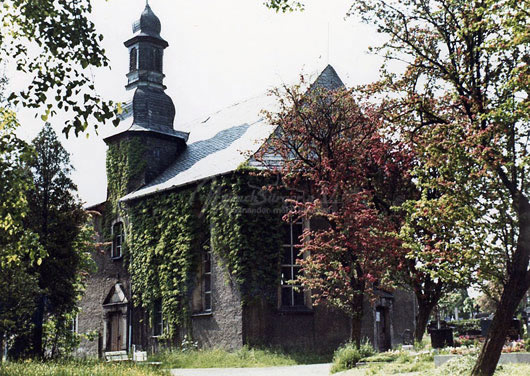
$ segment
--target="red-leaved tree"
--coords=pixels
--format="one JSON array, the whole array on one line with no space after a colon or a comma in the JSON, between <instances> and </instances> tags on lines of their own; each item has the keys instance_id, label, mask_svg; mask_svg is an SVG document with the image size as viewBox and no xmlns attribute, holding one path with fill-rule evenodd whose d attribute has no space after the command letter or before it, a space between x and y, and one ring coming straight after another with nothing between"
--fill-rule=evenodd
<instances>
[{"instance_id":1,"label":"red-leaved tree","mask_svg":"<svg viewBox=\"0 0 530 376\"><path fill-rule=\"evenodd\" d=\"M283 163L268 170L281 175L284 187L297 192L291 199L292 208L286 219L302 219L312 225L304 231L301 251L306 257L298 259L301 269L297 283L310 290L315 304L326 304L344 311L351 319L351 339L359 345L364 298L368 292L381 282L396 258L403 257L404 253L395 234L400 226L400 216L392 210L393 206L407 198L413 190L408 172L413 159L413 153L382 135L383 124L377 106L365 105L355 99L352 92L344 89L330 90L315 87L305 91L303 80L301 85L276 90L274 94L278 96L280 108L278 112L266 114L269 122L278 128L257 158L266 163L270 155L279 156Z\"/></svg>"}]
</instances>

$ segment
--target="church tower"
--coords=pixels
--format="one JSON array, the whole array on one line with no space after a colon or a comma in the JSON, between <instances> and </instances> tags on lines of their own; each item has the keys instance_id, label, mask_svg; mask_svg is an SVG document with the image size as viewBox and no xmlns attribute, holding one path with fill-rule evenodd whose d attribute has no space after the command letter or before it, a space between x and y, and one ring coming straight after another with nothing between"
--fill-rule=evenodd
<instances>
[{"instance_id":1,"label":"church tower","mask_svg":"<svg viewBox=\"0 0 530 376\"><path fill-rule=\"evenodd\" d=\"M129 52L129 69L126 88L132 95L132 100L126 103L120 124L115 133L104 139L109 147L107 155L107 175L119 173L116 168L126 169L130 173L122 177L126 180L119 192L113 192L116 197L133 191L150 182L163 172L185 148L188 137L187 133L174 130L175 107L172 100L165 92L163 65L164 50L168 47L168 43L161 37L161 22L147 3L139 20L133 23L133 36L124 43ZM120 166L115 165L116 159L120 160Z\"/></svg>"}]
</instances>

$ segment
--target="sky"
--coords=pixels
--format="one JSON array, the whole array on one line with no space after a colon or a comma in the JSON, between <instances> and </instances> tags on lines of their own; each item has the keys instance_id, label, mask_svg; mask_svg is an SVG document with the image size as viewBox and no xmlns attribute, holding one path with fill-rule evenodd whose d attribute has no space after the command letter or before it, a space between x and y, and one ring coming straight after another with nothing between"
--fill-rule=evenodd
<instances>
[{"instance_id":1,"label":"sky","mask_svg":"<svg viewBox=\"0 0 530 376\"><path fill-rule=\"evenodd\" d=\"M278 14L266 8L261 0L149 0L150 6L162 22L161 36L170 43L164 54L164 67L166 91L173 100L177 111L174 127L184 124L241 101L261 94L277 86L296 83L301 74L314 78L329 64L333 66L346 85L351 86L371 82L377 79L381 58L367 53L368 47L380 44L381 40L372 26L363 24L355 17L345 17L352 0L307 0L305 12ZM102 44L110 61L111 69L92 70L96 87L103 98L122 102L130 96L125 89L128 66L128 53L123 43L132 36L132 23L139 18L145 6L145 0L94 0L93 20L99 33L105 36ZM73 178L78 187L80 197L88 205L106 200L105 152L106 147L101 137L92 132L77 138L72 134L68 139L60 136L64 146L70 152L74 169ZM30 110L19 109L19 119L22 125L19 136L30 141L42 127L42 121ZM59 135L65 118L60 115L50 120ZM12 72L13 85L23 84L28 78Z\"/></svg>"}]
</instances>

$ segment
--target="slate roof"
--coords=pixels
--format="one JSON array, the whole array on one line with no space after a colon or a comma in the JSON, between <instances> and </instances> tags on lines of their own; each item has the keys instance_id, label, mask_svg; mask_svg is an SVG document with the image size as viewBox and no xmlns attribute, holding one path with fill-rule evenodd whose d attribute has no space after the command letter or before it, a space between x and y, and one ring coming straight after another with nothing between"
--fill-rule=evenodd
<instances>
[{"instance_id":1,"label":"slate roof","mask_svg":"<svg viewBox=\"0 0 530 376\"><path fill-rule=\"evenodd\" d=\"M261 168L265 167L252 157L269 137L274 133L275 127L267 123L261 114L261 110L275 111L278 105L275 97L264 94L231 106L206 117L179 128L190 134L186 149L169 168L153 181L144 187L123 197L120 201L127 201L136 199L208 179L235 171L242 163L249 162L251 166ZM343 83L332 66L328 65L314 82L310 89L316 86L332 90L344 87ZM266 168L277 166L281 162L279 157L272 155L266 155Z\"/></svg>"},{"instance_id":2,"label":"slate roof","mask_svg":"<svg viewBox=\"0 0 530 376\"><path fill-rule=\"evenodd\" d=\"M274 110L276 99L268 95L261 95L224 109L204 118L198 120L181 127L191 133L186 149L166 171L149 184L142 188L123 197L120 201L127 201L158 193L234 171L259 149L274 130L274 127L265 122L261 113L263 109Z\"/></svg>"},{"instance_id":3,"label":"slate roof","mask_svg":"<svg viewBox=\"0 0 530 376\"><path fill-rule=\"evenodd\" d=\"M310 90L315 87L324 88L330 90L336 90L340 88L344 88L345 86L335 70L332 66L328 64L327 66L311 86Z\"/></svg>"},{"instance_id":4,"label":"slate roof","mask_svg":"<svg viewBox=\"0 0 530 376\"><path fill-rule=\"evenodd\" d=\"M189 133L173 129L173 121L175 114L175 108L170 98L162 90L146 87L135 89L134 97L124 103L123 109L124 111L120 118L120 124L116 127L109 127L101 133L105 141L125 132L150 132L168 137L179 138L186 142L189 137Z\"/></svg>"}]
</instances>

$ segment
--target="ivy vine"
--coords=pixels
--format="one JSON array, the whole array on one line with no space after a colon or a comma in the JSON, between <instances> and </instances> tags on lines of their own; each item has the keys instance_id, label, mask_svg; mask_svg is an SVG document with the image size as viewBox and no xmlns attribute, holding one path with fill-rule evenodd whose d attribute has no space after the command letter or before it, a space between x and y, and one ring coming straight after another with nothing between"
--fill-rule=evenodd
<instances>
[{"instance_id":1,"label":"ivy vine","mask_svg":"<svg viewBox=\"0 0 530 376\"><path fill-rule=\"evenodd\" d=\"M124 246L126 265L131 278L133 298L136 304L152 314L157 301L162 299L162 311L169 330L168 337L174 338L180 327L190 330L191 304L190 299L203 247L212 245L212 250L224 264L227 271L238 284L243 304L251 302L254 297L265 297L272 301L276 296L280 273L282 214L283 200L275 198L261 188L268 183L245 168L231 174L205 183L199 188L195 187L152 196L135 201L122 208L117 204L119 199L135 188L141 180L146 167L145 158L145 148L139 138L128 138L109 146L107 156L108 200L103 221L105 238L110 239L110 228L113 221L120 217L127 218L126 239Z\"/></svg>"},{"instance_id":2,"label":"ivy vine","mask_svg":"<svg viewBox=\"0 0 530 376\"><path fill-rule=\"evenodd\" d=\"M137 303L152 313L157 300L161 299L163 313L169 329L168 337L173 337L180 326L189 328L190 307L189 292L192 288L202 244L207 236L207 227L202 222L195 195L188 190L174 193L159 195L142 200L130 206L128 210L130 224L128 230L129 268L133 289L133 297Z\"/></svg>"},{"instance_id":3,"label":"ivy vine","mask_svg":"<svg viewBox=\"0 0 530 376\"><path fill-rule=\"evenodd\" d=\"M261 187L265 185L263 178L243 170L217 180L211 184L210 197L205 207L206 216L210 225L213 250L225 264L229 272L235 279L239 286L243 305L258 297L264 297L272 302L276 295L280 277L280 260L281 254L283 199L275 196Z\"/></svg>"}]
</instances>

